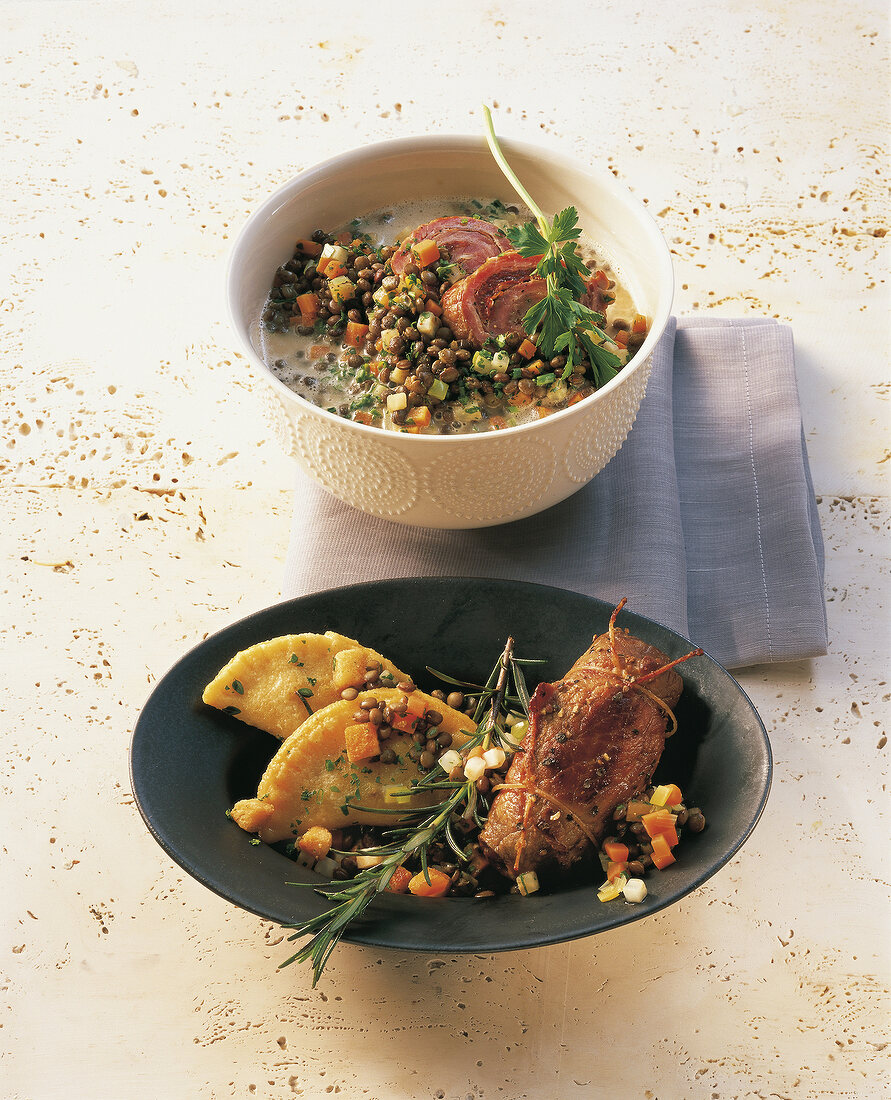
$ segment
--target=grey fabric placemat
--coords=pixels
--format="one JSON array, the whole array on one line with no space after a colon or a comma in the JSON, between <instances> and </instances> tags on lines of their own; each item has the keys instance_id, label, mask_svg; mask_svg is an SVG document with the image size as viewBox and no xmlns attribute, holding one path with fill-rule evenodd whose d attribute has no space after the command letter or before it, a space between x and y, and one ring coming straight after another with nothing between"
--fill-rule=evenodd
<instances>
[{"instance_id":1,"label":"grey fabric placemat","mask_svg":"<svg viewBox=\"0 0 891 1100\"><path fill-rule=\"evenodd\" d=\"M694 641L726 667L800 659L826 653L827 639L823 585L823 548L801 423L791 330L771 320L673 319L656 349L647 393L628 439L607 467L579 492L546 512L515 523L469 531L414 528L363 515L330 495L299 470L295 490L295 515L282 590L286 598L351 583L390 577L448 575L529 580L578 591L615 603L627 596L630 610L661 622Z\"/></svg>"}]
</instances>

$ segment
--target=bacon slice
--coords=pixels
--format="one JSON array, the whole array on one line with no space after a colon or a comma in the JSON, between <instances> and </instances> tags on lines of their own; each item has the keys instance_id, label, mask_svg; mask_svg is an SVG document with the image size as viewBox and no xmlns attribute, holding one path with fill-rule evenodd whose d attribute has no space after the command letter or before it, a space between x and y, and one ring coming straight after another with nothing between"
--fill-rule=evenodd
<instances>
[{"instance_id":1,"label":"bacon slice","mask_svg":"<svg viewBox=\"0 0 891 1100\"><path fill-rule=\"evenodd\" d=\"M415 229L401 244L391 261L393 273L400 276L413 258L411 248L413 243L426 239L434 240L447 262L457 265L462 275L469 275L488 259L511 248L509 240L498 227L481 219L468 216L453 216L436 219Z\"/></svg>"},{"instance_id":2,"label":"bacon slice","mask_svg":"<svg viewBox=\"0 0 891 1100\"><path fill-rule=\"evenodd\" d=\"M441 297L444 318L456 336L481 346L487 338L514 331L523 336L522 319L529 307L546 294L546 280L532 276L539 258L527 258L514 251L507 251L486 261L472 274L446 290Z\"/></svg>"},{"instance_id":3,"label":"bacon slice","mask_svg":"<svg viewBox=\"0 0 891 1100\"><path fill-rule=\"evenodd\" d=\"M530 727L521 749L516 753L506 776L505 787L494 799L480 841L484 852L514 877L528 870L560 872L594 853L594 844L610 827L614 808L646 786L661 756L666 736L666 713L656 699L673 708L681 693L682 680L671 668L647 683L647 689L622 691L623 681L616 669L608 634L599 636L559 682L539 684L530 702ZM616 656L634 680L662 669L669 660L660 650L624 632L616 633Z\"/></svg>"}]
</instances>

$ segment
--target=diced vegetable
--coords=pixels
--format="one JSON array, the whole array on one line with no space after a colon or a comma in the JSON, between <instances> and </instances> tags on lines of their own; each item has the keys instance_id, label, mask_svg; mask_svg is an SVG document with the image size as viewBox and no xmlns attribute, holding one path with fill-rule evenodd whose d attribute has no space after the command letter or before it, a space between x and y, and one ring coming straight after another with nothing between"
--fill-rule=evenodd
<instances>
[{"instance_id":1,"label":"diced vegetable","mask_svg":"<svg viewBox=\"0 0 891 1100\"><path fill-rule=\"evenodd\" d=\"M616 898L622 894L628 878L624 874L619 876L612 882L608 881L602 885L598 891L598 899L602 902L610 901Z\"/></svg>"},{"instance_id":2,"label":"diced vegetable","mask_svg":"<svg viewBox=\"0 0 891 1100\"><path fill-rule=\"evenodd\" d=\"M301 851L318 860L326 856L332 845L332 834L327 828L320 826L313 826L297 839L297 845Z\"/></svg>"},{"instance_id":3,"label":"diced vegetable","mask_svg":"<svg viewBox=\"0 0 891 1100\"><path fill-rule=\"evenodd\" d=\"M347 250L340 244L324 244L319 257L317 268L318 274L324 274L330 279L340 276L347 270L346 263L348 256Z\"/></svg>"},{"instance_id":4,"label":"diced vegetable","mask_svg":"<svg viewBox=\"0 0 891 1100\"><path fill-rule=\"evenodd\" d=\"M333 301L339 304L349 301L355 298L356 294L356 286L345 274L334 278L329 279L328 287Z\"/></svg>"},{"instance_id":5,"label":"diced vegetable","mask_svg":"<svg viewBox=\"0 0 891 1100\"><path fill-rule=\"evenodd\" d=\"M647 833L652 839L658 836L663 836L670 847L674 847L678 842L675 817L668 809L659 809L643 816L641 821Z\"/></svg>"},{"instance_id":6,"label":"diced vegetable","mask_svg":"<svg viewBox=\"0 0 891 1100\"><path fill-rule=\"evenodd\" d=\"M418 720L422 716L417 713L408 710L405 715L393 714L390 723L393 728L405 733L412 733Z\"/></svg>"},{"instance_id":7,"label":"diced vegetable","mask_svg":"<svg viewBox=\"0 0 891 1100\"><path fill-rule=\"evenodd\" d=\"M403 866L399 866L395 868L385 889L389 892L403 894L408 892L410 882L413 876L411 872Z\"/></svg>"},{"instance_id":8,"label":"diced vegetable","mask_svg":"<svg viewBox=\"0 0 891 1100\"><path fill-rule=\"evenodd\" d=\"M380 752L380 746L376 728L369 722L351 724L345 727L345 738L347 755L349 762L355 762L372 758L378 756Z\"/></svg>"},{"instance_id":9,"label":"diced vegetable","mask_svg":"<svg viewBox=\"0 0 891 1100\"><path fill-rule=\"evenodd\" d=\"M647 331L647 319L644 315L636 314L632 322L631 329L633 333L643 333Z\"/></svg>"},{"instance_id":10,"label":"diced vegetable","mask_svg":"<svg viewBox=\"0 0 891 1100\"><path fill-rule=\"evenodd\" d=\"M654 866L661 870L675 861L675 858L671 851L668 841L663 834L658 834L652 838L652 852L651 856Z\"/></svg>"},{"instance_id":11,"label":"diced vegetable","mask_svg":"<svg viewBox=\"0 0 891 1100\"><path fill-rule=\"evenodd\" d=\"M396 328L382 330L381 337L381 350L387 354L391 354L394 344L402 340L401 335Z\"/></svg>"},{"instance_id":12,"label":"diced vegetable","mask_svg":"<svg viewBox=\"0 0 891 1100\"><path fill-rule=\"evenodd\" d=\"M295 301L300 311L301 318L301 322L306 325L310 325L314 323L319 311L319 300L316 294L312 292L308 292L298 296Z\"/></svg>"},{"instance_id":13,"label":"diced vegetable","mask_svg":"<svg viewBox=\"0 0 891 1100\"><path fill-rule=\"evenodd\" d=\"M390 376L391 382L396 385L402 385L409 376L409 371L405 370L402 368L397 367L392 370Z\"/></svg>"},{"instance_id":14,"label":"diced vegetable","mask_svg":"<svg viewBox=\"0 0 891 1100\"><path fill-rule=\"evenodd\" d=\"M499 747L494 747L485 751L483 755L483 759L487 768L498 769L505 763L506 757L504 750Z\"/></svg>"},{"instance_id":15,"label":"diced vegetable","mask_svg":"<svg viewBox=\"0 0 891 1100\"><path fill-rule=\"evenodd\" d=\"M366 340L369 329L369 325L350 321L347 324L344 339L344 343L354 348L359 348Z\"/></svg>"},{"instance_id":16,"label":"diced vegetable","mask_svg":"<svg viewBox=\"0 0 891 1100\"><path fill-rule=\"evenodd\" d=\"M485 351L478 351L473 354L471 365L475 373L485 375L492 373L493 367L492 359Z\"/></svg>"},{"instance_id":17,"label":"diced vegetable","mask_svg":"<svg viewBox=\"0 0 891 1100\"><path fill-rule=\"evenodd\" d=\"M608 841L603 845L603 849L609 860L616 862L627 862L629 855L629 850L627 845L617 841Z\"/></svg>"},{"instance_id":18,"label":"diced vegetable","mask_svg":"<svg viewBox=\"0 0 891 1100\"><path fill-rule=\"evenodd\" d=\"M516 883L519 893L524 896L537 892L540 888L538 877L535 871L528 871L517 876Z\"/></svg>"},{"instance_id":19,"label":"diced vegetable","mask_svg":"<svg viewBox=\"0 0 891 1100\"><path fill-rule=\"evenodd\" d=\"M407 395L404 393L392 393L387 398L387 409L392 412L397 411L401 411L407 407Z\"/></svg>"},{"instance_id":20,"label":"diced vegetable","mask_svg":"<svg viewBox=\"0 0 891 1100\"><path fill-rule=\"evenodd\" d=\"M429 311L425 311L420 314L416 321L415 326L421 335L433 339L439 326L439 318L433 313Z\"/></svg>"},{"instance_id":21,"label":"diced vegetable","mask_svg":"<svg viewBox=\"0 0 891 1100\"><path fill-rule=\"evenodd\" d=\"M625 873L626 865L625 861L619 862L610 861L607 865L606 872L608 882L614 882Z\"/></svg>"},{"instance_id":22,"label":"diced vegetable","mask_svg":"<svg viewBox=\"0 0 891 1100\"><path fill-rule=\"evenodd\" d=\"M326 856L316 862L314 868L317 873L328 878L332 878L339 865L336 861Z\"/></svg>"},{"instance_id":23,"label":"diced vegetable","mask_svg":"<svg viewBox=\"0 0 891 1100\"><path fill-rule=\"evenodd\" d=\"M653 810L653 806L649 802L641 800L633 799L628 804L625 816L626 821L631 822L637 822L641 820L644 815L649 813Z\"/></svg>"},{"instance_id":24,"label":"diced vegetable","mask_svg":"<svg viewBox=\"0 0 891 1100\"><path fill-rule=\"evenodd\" d=\"M449 773L452 769L461 765L463 761L460 753L453 749L448 749L439 759L439 764L446 773Z\"/></svg>"},{"instance_id":25,"label":"diced vegetable","mask_svg":"<svg viewBox=\"0 0 891 1100\"><path fill-rule=\"evenodd\" d=\"M535 343L531 340L527 338L522 341L517 350L522 357L527 359L531 359L535 356L537 349Z\"/></svg>"},{"instance_id":26,"label":"diced vegetable","mask_svg":"<svg viewBox=\"0 0 891 1100\"><path fill-rule=\"evenodd\" d=\"M434 241L428 238L413 243L411 250L415 257L417 262L420 267L426 267L436 262L440 259L440 252L439 248Z\"/></svg>"},{"instance_id":27,"label":"diced vegetable","mask_svg":"<svg viewBox=\"0 0 891 1100\"><path fill-rule=\"evenodd\" d=\"M443 382L442 379L436 378L431 384L427 392L429 397L442 401L447 397L449 388L447 383Z\"/></svg>"},{"instance_id":28,"label":"diced vegetable","mask_svg":"<svg viewBox=\"0 0 891 1100\"><path fill-rule=\"evenodd\" d=\"M406 416L406 422L411 424L419 428L428 427L431 421L431 412L429 407L425 406L419 406L410 410Z\"/></svg>"},{"instance_id":29,"label":"diced vegetable","mask_svg":"<svg viewBox=\"0 0 891 1100\"><path fill-rule=\"evenodd\" d=\"M510 355L505 351L501 350L496 352L492 357L492 367L495 372L505 372L509 369L510 363Z\"/></svg>"},{"instance_id":30,"label":"diced vegetable","mask_svg":"<svg viewBox=\"0 0 891 1100\"><path fill-rule=\"evenodd\" d=\"M680 788L675 784L659 785L654 789L651 799L652 805L670 807L677 806L683 802L683 797Z\"/></svg>"},{"instance_id":31,"label":"diced vegetable","mask_svg":"<svg viewBox=\"0 0 891 1100\"><path fill-rule=\"evenodd\" d=\"M308 239L298 239L296 243L296 250L301 252L305 255L312 257L319 257L322 252L322 244Z\"/></svg>"},{"instance_id":32,"label":"diced vegetable","mask_svg":"<svg viewBox=\"0 0 891 1100\"><path fill-rule=\"evenodd\" d=\"M486 765L485 760L481 757L471 757L464 766L464 774L467 780L474 782L482 778L486 770Z\"/></svg>"},{"instance_id":33,"label":"diced vegetable","mask_svg":"<svg viewBox=\"0 0 891 1100\"><path fill-rule=\"evenodd\" d=\"M431 298L425 302L425 310L432 313L437 316L441 316L443 312L442 307L438 302Z\"/></svg>"},{"instance_id":34,"label":"diced vegetable","mask_svg":"<svg viewBox=\"0 0 891 1100\"><path fill-rule=\"evenodd\" d=\"M626 901L633 903L641 903L646 897L648 892L646 884L642 879L636 878L629 878L623 889L623 893Z\"/></svg>"},{"instance_id":35,"label":"diced vegetable","mask_svg":"<svg viewBox=\"0 0 891 1100\"><path fill-rule=\"evenodd\" d=\"M376 304L384 309L388 308L391 302L390 293L382 287L379 287L373 294L373 299Z\"/></svg>"},{"instance_id":36,"label":"diced vegetable","mask_svg":"<svg viewBox=\"0 0 891 1100\"><path fill-rule=\"evenodd\" d=\"M436 897L441 897L448 891L451 880L448 875L436 868L430 866L427 870L428 881L423 872L414 875L409 882L408 889L410 893L417 896Z\"/></svg>"}]
</instances>

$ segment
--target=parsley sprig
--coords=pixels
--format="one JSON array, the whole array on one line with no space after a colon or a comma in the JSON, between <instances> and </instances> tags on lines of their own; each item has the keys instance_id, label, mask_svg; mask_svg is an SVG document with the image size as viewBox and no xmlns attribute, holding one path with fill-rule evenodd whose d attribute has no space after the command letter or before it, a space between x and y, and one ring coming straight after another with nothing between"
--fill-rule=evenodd
<instances>
[{"instance_id":1,"label":"parsley sprig","mask_svg":"<svg viewBox=\"0 0 891 1100\"><path fill-rule=\"evenodd\" d=\"M531 307L524 316L523 325L529 336L536 335L539 349L546 358L564 353L567 361L561 376L564 380L584 355L589 359L595 385L599 387L614 377L623 364L621 359L601 344L609 339L602 327L605 317L584 304L589 273L577 250L577 242L581 234L576 207L571 206L558 213L550 223L509 165L498 142L489 108L484 105L488 144L495 160L515 190L534 215L536 220L504 230L514 247L523 257L540 258L534 272L546 280L546 295Z\"/></svg>"}]
</instances>

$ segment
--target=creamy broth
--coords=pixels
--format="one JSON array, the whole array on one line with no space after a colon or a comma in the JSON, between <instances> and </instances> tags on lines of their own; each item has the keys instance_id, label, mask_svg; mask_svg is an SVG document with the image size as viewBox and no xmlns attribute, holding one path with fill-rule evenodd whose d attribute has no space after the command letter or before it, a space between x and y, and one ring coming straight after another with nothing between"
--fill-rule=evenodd
<instances>
[{"instance_id":1,"label":"creamy broth","mask_svg":"<svg viewBox=\"0 0 891 1100\"><path fill-rule=\"evenodd\" d=\"M293 303L314 293L322 297L336 284L319 275L316 266L326 262L298 248L292 261L278 270L260 324L262 356L270 371L301 398L340 416L387 429L442 434L499 429L532 421L594 392L595 385L576 371L565 380L561 375L568 370L557 359L544 360L534 354L523 356L501 336L486 340L481 352L479 342L457 339L440 316L431 321L421 297L412 303L406 315L408 324L398 317L395 323L413 337L403 359L387 352L388 345L400 349L405 342L384 331L394 321L374 298L381 295L381 279L395 281L389 254L419 226L447 217L478 219L501 230L532 220L530 212L520 205L457 198L402 204L367 214L343 226L317 233L303 248L334 250L338 242L361 242L371 266L364 271L370 288L345 303L341 311L324 314L310 325ZM613 299L602 309L607 346L624 363L643 339L641 332L629 332L637 315L631 297L596 246L583 235L578 252L603 284L604 295ZM436 310L440 294L462 279L463 270L451 270L447 249L437 262L418 273L431 297L425 305ZM358 345L346 343L352 329L371 322L369 337ZM404 275L392 297L397 302L407 281ZM348 273L360 289L365 284L350 267ZM401 403L400 390L406 393L406 409L393 408ZM419 334L416 325L438 326Z\"/></svg>"}]
</instances>

